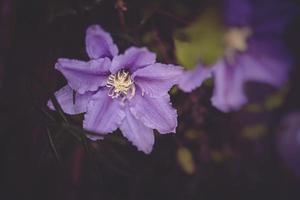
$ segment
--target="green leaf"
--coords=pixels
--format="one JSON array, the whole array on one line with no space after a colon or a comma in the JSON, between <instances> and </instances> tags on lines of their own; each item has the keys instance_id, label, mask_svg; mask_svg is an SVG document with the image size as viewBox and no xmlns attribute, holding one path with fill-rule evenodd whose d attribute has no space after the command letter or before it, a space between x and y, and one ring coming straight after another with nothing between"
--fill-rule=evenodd
<instances>
[{"instance_id":1,"label":"green leaf","mask_svg":"<svg viewBox=\"0 0 300 200\"><path fill-rule=\"evenodd\" d=\"M252 113L258 113L263 112L263 108L262 105L255 103L249 103L249 104L245 106L245 110Z\"/></svg>"},{"instance_id":2,"label":"green leaf","mask_svg":"<svg viewBox=\"0 0 300 200\"><path fill-rule=\"evenodd\" d=\"M251 125L247 126L242 130L242 134L244 138L251 140L256 140L262 137L266 134L268 130L266 126L263 124L257 124L255 125Z\"/></svg>"},{"instance_id":3,"label":"green leaf","mask_svg":"<svg viewBox=\"0 0 300 200\"><path fill-rule=\"evenodd\" d=\"M200 59L206 64L210 64L214 62L222 55L223 51L222 39L223 31L223 27L220 22L220 18L216 9L212 8L208 9L188 27L182 30L177 31L174 36L175 45L176 49L175 52L178 62L186 68L190 69L194 67Z\"/></svg>"},{"instance_id":4,"label":"green leaf","mask_svg":"<svg viewBox=\"0 0 300 200\"><path fill-rule=\"evenodd\" d=\"M59 114L62 119L65 123L69 123L68 122L66 115L64 113L62 108L58 102L54 94L50 93L49 92L50 98L50 99L55 109Z\"/></svg>"},{"instance_id":5,"label":"green leaf","mask_svg":"<svg viewBox=\"0 0 300 200\"><path fill-rule=\"evenodd\" d=\"M47 127L46 129L48 138L49 140L49 144L57 161L59 163L61 163L61 160L55 145L52 135L49 128Z\"/></svg>"},{"instance_id":6,"label":"green leaf","mask_svg":"<svg viewBox=\"0 0 300 200\"><path fill-rule=\"evenodd\" d=\"M182 146L177 149L177 160L179 165L183 171L187 174L191 175L195 173L196 169L196 164L195 164L193 156L191 152L188 148Z\"/></svg>"}]
</instances>

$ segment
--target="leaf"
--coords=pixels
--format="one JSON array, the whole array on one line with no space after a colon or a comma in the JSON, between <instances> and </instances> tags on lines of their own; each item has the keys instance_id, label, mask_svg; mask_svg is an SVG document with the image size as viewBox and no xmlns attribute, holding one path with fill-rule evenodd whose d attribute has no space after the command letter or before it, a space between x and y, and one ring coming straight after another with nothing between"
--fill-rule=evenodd
<instances>
[{"instance_id":1,"label":"leaf","mask_svg":"<svg viewBox=\"0 0 300 200\"><path fill-rule=\"evenodd\" d=\"M223 52L222 37L223 31L223 27L220 22L217 10L213 8L208 9L197 19L188 27L182 30L177 31L174 36L175 46L176 49L175 52L178 62L186 68L189 69L193 68L199 61L200 59L206 64L210 64L214 62L221 56Z\"/></svg>"},{"instance_id":2,"label":"leaf","mask_svg":"<svg viewBox=\"0 0 300 200\"><path fill-rule=\"evenodd\" d=\"M119 152L114 149L111 145L106 143L102 143L102 146L105 147L105 148L108 152L111 158L115 158L120 163L128 168L129 168L130 165L127 159L122 156Z\"/></svg>"},{"instance_id":3,"label":"leaf","mask_svg":"<svg viewBox=\"0 0 300 200\"><path fill-rule=\"evenodd\" d=\"M58 102L54 94L50 93L49 92L50 98L50 99L56 111L58 111L58 112L60 116L66 124L67 123L68 123L67 117L65 115L62 108Z\"/></svg>"},{"instance_id":4,"label":"leaf","mask_svg":"<svg viewBox=\"0 0 300 200\"><path fill-rule=\"evenodd\" d=\"M83 139L85 132L85 130L81 128L68 124L64 123L62 123L61 126L63 128L75 137L80 143L84 142Z\"/></svg>"},{"instance_id":5,"label":"leaf","mask_svg":"<svg viewBox=\"0 0 300 200\"><path fill-rule=\"evenodd\" d=\"M265 101L265 106L267 110L272 110L276 108L281 107L279 106L283 103L284 99L282 95L279 94L275 95L277 94L273 95L267 98L266 103Z\"/></svg>"},{"instance_id":6,"label":"leaf","mask_svg":"<svg viewBox=\"0 0 300 200\"><path fill-rule=\"evenodd\" d=\"M54 143L52 135L49 128L47 127L46 129L48 138L49 140L49 144L57 161L59 163L61 163L61 160L56 148L55 143Z\"/></svg>"},{"instance_id":7,"label":"leaf","mask_svg":"<svg viewBox=\"0 0 300 200\"><path fill-rule=\"evenodd\" d=\"M285 100L286 94L288 91L287 87L275 93L268 96L265 102L265 106L266 110L271 111L269 110L273 110L279 107L283 104L284 100Z\"/></svg>"},{"instance_id":8,"label":"leaf","mask_svg":"<svg viewBox=\"0 0 300 200\"><path fill-rule=\"evenodd\" d=\"M242 135L247 139L252 140L256 140L260 138L265 135L267 131L267 127L265 125L261 124L255 124L257 125L246 126L242 131Z\"/></svg>"},{"instance_id":9,"label":"leaf","mask_svg":"<svg viewBox=\"0 0 300 200\"><path fill-rule=\"evenodd\" d=\"M263 112L263 109L261 105L256 103L248 103L250 104L246 105L245 110L252 113L258 113Z\"/></svg>"},{"instance_id":10,"label":"leaf","mask_svg":"<svg viewBox=\"0 0 300 200\"><path fill-rule=\"evenodd\" d=\"M186 131L184 136L185 136L186 139L193 140L199 140L203 134L203 132L195 130L196 129L190 129Z\"/></svg>"},{"instance_id":11,"label":"leaf","mask_svg":"<svg viewBox=\"0 0 300 200\"><path fill-rule=\"evenodd\" d=\"M219 163L224 162L226 158L224 154L223 153L219 151L213 150L211 153L211 157L214 162Z\"/></svg>"},{"instance_id":12,"label":"leaf","mask_svg":"<svg viewBox=\"0 0 300 200\"><path fill-rule=\"evenodd\" d=\"M195 173L196 169L194 161L192 154L189 149L188 149L184 147L179 147L177 150L177 160L179 165L185 173L191 175Z\"/></svg>"}]
</instances>

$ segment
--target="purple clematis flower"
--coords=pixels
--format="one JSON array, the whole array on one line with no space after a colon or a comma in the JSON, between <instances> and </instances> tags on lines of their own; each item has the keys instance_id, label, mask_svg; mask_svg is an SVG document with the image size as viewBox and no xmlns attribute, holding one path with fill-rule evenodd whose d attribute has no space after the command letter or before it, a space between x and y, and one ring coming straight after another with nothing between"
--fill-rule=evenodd
<instances>
[{"instance_id":1,"label":"purple clematis flower","mask_svg":"<svg viewBox=\"0 0 300 200\"><path fill-rule=\"evenodd\" d=\"M72 114L85 113L84 117L83 126L87 130L103 134L112 132L119 128L124 136L136 146L141 151L147 153L151 152L154 142L154 136L153 129L157 129L162 134L174 132L177 126L177 113L170 103L170 98L168 92L173 85L176 84L179 78L182 74L182 68L177 66L156 63L156 55L150 52L145 48L129 47L124 54L118 55L118 48L113 42L112 37L98 25L93 25L88 28L86 34L86 51L91 60L87 62L62 58L57 61L55 68L61 72L67 80L68 84L55 93L56 97L65 113ZM93 140L101 139L101 136L94 136L87 136ZM75 102L73 102L73 91L76 91ZM51 109L55 109L49 100L48 105Z\"/></svg>"},{"instance_id":2,"label":"purple clematis flower","mask_svg":"<svg viewBox=\"0 0 300 200\"><path fill-rule=\"evenodd\" d=\"M181 81L178 87L187 92L200 86L203 80L213 75L215 82L213 95L211 100L213 105L222 111L227 112L239 109L248 101L243 88L245 82L252 81L266 83L276 87L282 86L288 78L288 74L291 64L291 59L283 41L283 34L287 25L292 20L293 12L291 5L288 1L276 0L224 0L224 24L226 28L223 38L225 48L223 57L215 64L209 68L206 68L201 64L195 69L192 78L189 71L184 76L190 77L189 82Z\"/></svg>"}]
</instances>

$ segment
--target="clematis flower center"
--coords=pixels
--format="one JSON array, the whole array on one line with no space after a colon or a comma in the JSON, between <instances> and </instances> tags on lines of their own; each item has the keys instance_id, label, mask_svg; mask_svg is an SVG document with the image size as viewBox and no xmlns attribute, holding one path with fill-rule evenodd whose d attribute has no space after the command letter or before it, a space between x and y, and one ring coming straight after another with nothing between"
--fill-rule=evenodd
<instances>
[{"instance_id":1,"label":"clematis flower center","mask_svg":"<svg viewBox=\"0 0 300 200\"><path fill-rule=\"evenodd\" d=\"M248 39L251 35L251 29L248 27L234 27L227 30L224 36L224 41L226 48L231 48L238 51L243 51L247 50L247 41Z\"/></svg>"},{"instance_id":2,"label":"clematis flower center","mask_svg":"<svg viewBox=\"0 0 300 200\"><path fill-rule=\"evenodd\" d=\"M128 72L124 70L120 70L115 74L111 74L108 78L106 82L106 87L110 88L109 89L109 91L108 95L113 98L123 97L123 101L125 99L131 99L135 94L135 88L134 81L132 80L130 75L129 72Z\"/></svg>"},{"instance_id":3,"label":"clematis flower center","mask_svg":"<svg viewBox=\"0 0 300 200\"><path fill-rule=\"evenodd\" d=\"M225 55L227 59L231 62L233 62L235 53L238 52L243 52L247 50L248 46L247 41L250 36L251 36L252 32L250 28L248 27L231 27L233 28L229 28L225 33L223 39L225 47Z\"/></svg>"}]
</instances>

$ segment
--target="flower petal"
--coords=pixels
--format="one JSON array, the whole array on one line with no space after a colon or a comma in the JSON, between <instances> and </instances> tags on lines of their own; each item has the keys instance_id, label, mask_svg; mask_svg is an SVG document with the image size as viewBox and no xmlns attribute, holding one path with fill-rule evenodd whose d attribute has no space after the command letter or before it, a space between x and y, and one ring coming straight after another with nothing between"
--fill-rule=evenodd
<instances>
[{"instance_id":1,"label":"flower petal","mask_svg":"<svg viewBox=\"0 0 300 200\"><path fill-rule=\"evenodd\" d=\"M186 92L190 92L198 87L200 87L204 80L211 77L212 73L212 69L207 67L204 67L201 63L197 65L195 69L188 71L187 71L183 74L181 79L178 85L180 89L181 89Z\"/></svg>"},{"instance_id":2,"label":"flower petal","mask_svg":"<svg viewBox=\"0 0 300 200\"><path fill-rule=\"evenodd\" d=\"M55 93L56 98L58 102L62 108L65 113L70 114L77 114L86 112L87 108L87 105L92 95L91 91L84 94L80 94L76 93L73 99L73 93L74 95L72 88L68 85L66 85ZM51 101L50 99L47 104L50 109L55 110L54 106Z\"/></svg>"},{"instance_id":3,"label":"flower petal","mask_svg":"<svg viewBox=\"0 0 300 200\"><path fill-rule=\"evenodd\" d=\"M123 108L122 102L117 99L112 99L112 98L108 96L108 90L99 90L92 98L89 102L88 106L87 107L87 111L84 117L83 127L88 130L93 132L100 133L107 133L112 132L118 128L125 116L125 114Z\"/></svg>"},{"instance_id":4,"label":"flower petal","mask_svg":"<svg viewBox=\"0 0 300 200\"><path fill-rule=\"evenodd\" d=\"M107 77L109 73L108 69L111 63L109 59L105 58L94 60L88 62L60 58L54 67L63 74L67 80L69 85L76 91L81 94L85 93L87 91L95 91L101 86L105 85Z\"/></svg>"},{"instance_id":5,"label":"flower petal","mask_svg":"<svg viewBox=\"0 0 300 200\"><path fill-rule=\"evenodd\" d=\"M251 17L253 13L253 7L250 2L252 2L248 0L225 0L223 1L224 11L224 21L227 26L248 26L251 22Z\"/></svg>"},{"instance_id":6,"label":"flower petal","mask_svg":"<svg viewBox=\"0 0 300 200\"><path fill-rule=\"evenodd\" d=\"M144 48L131 47L126 50L124 54L114 57L112 63L111 69L110 69L112 73L115 73L121 69L127 69L132 73L139 68L141 68L155 63L156 57L156 55L148 50L148 49L144 47Z\"/></svg>"},{"instance_id":7,"label":"flower petal","mask_svg":"<svg viewBox=\"0 0 300 200\"><path fill-rule=\"evenodd\" d=\"M213 105L220 110L224 112L228 112L230 111L237 110L248 101L245 95L243 90L244 82L244 78L242 69L238 66L234 66L227 64L224 60L220 60L213 68L214 78L214 88L213 95L211 99Z\"/></svg>"},{"instance_id":8,"label":"flower petal","mask_svg":"<svg viewBox=\"0 0 300 200\"><path fill-rule=\"evenodd\" d=\"M299 13L299 8L296 2L291 1L287 0L288 1L276 0L270 1L261 1L253 2L254 10L252 18L254 28L256 33L261 34L266 34L267 37L275 35L279 35L283 34L286 30L286 28L297 14Z\"/></svg>"},{"instance_id":9,"label":"flower petal","mask_svg":"<svg viewBox=\"0 0 300 200\"><path fill-rule=\"evenodd\" d=\"M164 96L156 98L149 97L148 95L141 96L138 92L135 96L130 102L130 110L136 119L140 120L144 125L153 129L157 129L161 133L166 133L175 132L177 125L177 114L176 110L172 107L170 102L170 98L168 94Z\"/></svg>"},{"instance_id":10,"label":"flower petal","mask_svg":"<svg viewBox=\"0 0 300 200\"><path fill-rule=\"evenodd\" d=\"M138 148L138 150L142 151L147 154L149 154L152 150L154 143L154 134L152 129L147 127L141 122L135 118L129 110L127 107L125 111L126 112L126 116L120 126L120 130L122 131L122 134Z\"/></svg>"},{"instance_id":11,"label":"flower petal","mask_svg":"<svg viewBox=\"0 0 300 200\"><path fill-rule=\"evenodd\" d=\"M245 79L249 81L255 81L269 84L275 87L279 87L283 85L287 81L289 73L291 66L291 59L289 55L287 55L287 51L283 44L271 40L267 42L251 42L250 48L248 52L240 55L238 59L237 63L244 71Z\"/></svg>"},{"instance_id":12,"label":"flower petal","mask_svg":"<svg viewBox=\"0 0 300 200\"><path fill-rule=\"evenodd\" d=\"M105 32L99 25L92 25L87 29L86 34L86 39L85 37L86 45L86 49L87 53L91 59L95 59L107 57L112 58L118 54L118 49L116 45L114 44L112 39L109 33Z\"/></svg>"},{"instance_id":13,"label":"flower petal","mask_svg":"<svg viewBox=\"0 0 300 200\"><path fill-rule=\"evenodd\" d=\"M133 78L135 83L141 88L142 92L147 94L152 97L162 96L166 94L171 88L174 84L178 83L179 79L183 72L182 68L177 66L172 65L168 65L157 63L153 64L141 69L139 69L133 73L132 78Z\"/></svg>"}]
</instances>

